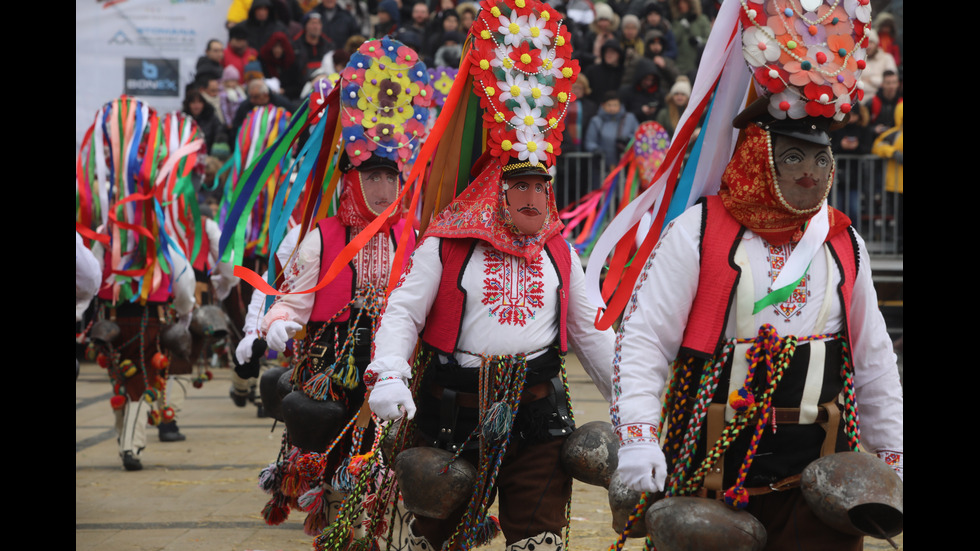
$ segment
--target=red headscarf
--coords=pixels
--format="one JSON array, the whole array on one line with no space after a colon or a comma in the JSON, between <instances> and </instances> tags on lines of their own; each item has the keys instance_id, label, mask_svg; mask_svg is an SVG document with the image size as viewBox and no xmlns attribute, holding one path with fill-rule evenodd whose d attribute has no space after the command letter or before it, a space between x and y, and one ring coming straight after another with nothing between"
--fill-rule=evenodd
<instances>
[{"instance_id":1,"label":"red headscarf","mask_svg":"<svg viewBox=\"0 0 980 551\"><path fill-rule=\"evenodd\" d=\"M802 238L804 224L819 210L819 206L805 211L793 208L780 197L777 190L773 163L771 133L751 123L745 130L745 139L737 148L722 177L721 187L718 193L730 214L743 225L760 235L770 244L779 245ZM830 227L827 240L846 228L852 223L847 216L833 207L828 207ZM832 181L834 176L832 171L829 177Z\"/></svg>"},{"instance_id":2,"label":"red headscarf","mask_svg":"<svg viewBox=\"0 0 980 551\"><path fill-rule=\"evenodd\" d=\"M339 199L337 216L343 225L364 228L381 213L373 211L367 203L364 193L361 171L357 169L352 169L343 175L343 189ZM402 213L401 209L396 208L385 222L378 234L386 235L391 226L401 218Z\"/></svg>"},{"instance_id":3,"label":"red headscarf","mask_svg":"<svg viewBox=\"0 0 980 551\"><path fill-rule=\"evenodd\" d=\"M511 222L504 206L502 184L502 170L498 157L492 157L479 175L467 188L439 213L426 230L425 235L446 238L472 238L484 240L496 249L508 254L532 259L537 257L548 240L561 231L563 225L558 216L553 192L549 186L549 201L547 217L541 229L534 236L521 233Z\"/></svg>"}]
</instances>

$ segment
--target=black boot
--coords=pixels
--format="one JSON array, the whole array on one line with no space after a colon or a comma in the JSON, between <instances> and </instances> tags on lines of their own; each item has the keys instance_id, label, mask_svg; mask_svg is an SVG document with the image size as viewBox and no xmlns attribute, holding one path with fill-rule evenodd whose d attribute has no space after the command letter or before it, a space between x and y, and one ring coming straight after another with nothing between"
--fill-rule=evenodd
<instances>
[{"instance_id":1,"label":"black boot","mask_svg":"<svg viewBox=\"0 0 980 551\"><path fill-rule=\"evenodd\" d=\"M126 471L137 471L142 470L143 467L139 458L135 456L132 451L126 451L123 456L123 465Z\"/></svg>"},{"instance_id":2,"label":"black boot","mask_svg":"<svg viewBox=\"0 0 980 551\"><path fill-rule=\"evenodd\" d=\"M238 408L245 407L250 397L248 392L244 392L236 390L233 385L229 390L229 394L233 402Z\"/></svg>"},{"instance_id":3,"label":"black boot","mask_svg":"<svg viewBox=\"0 0 980 551\"><path fill-rule=\"evenodd\" d=\"M177 442L186 440L186 436L179 432L179 428L178 428L175 420L170 422L161 424L158 427L159 440L162 442Z\"/></svg>"}]
</instances>

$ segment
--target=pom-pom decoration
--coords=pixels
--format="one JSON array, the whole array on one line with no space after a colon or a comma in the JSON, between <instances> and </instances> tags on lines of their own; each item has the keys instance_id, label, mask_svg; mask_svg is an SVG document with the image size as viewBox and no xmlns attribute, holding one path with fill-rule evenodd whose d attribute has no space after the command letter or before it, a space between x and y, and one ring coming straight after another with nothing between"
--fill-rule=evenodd
<instances>
[{"instance_id":1,"label":"pom-pom decoration","mask_svg":"<svg viewBox=\"0 0 980 551\"><path fill-rule=\"evenodd\" d=\"M124 408L127 400L127 396L117 394L110 398L110 405L112 409L116 411L120 410Z\"/></svg>"},{"instance_id":2,"label":"pom-pom decoration","mask_svg":"<svg viewBox=\"0 0 980 551\"><path fill-rule=\"evenodd\" d=\"M815 117L825 117L841 121L850 110L851 103L862 101L864 94L859 82L865 63L866 30L870 29L870 5L868 0L767 0L763 2L741 0L742 10L740 19L743 56L752 71L759 96L769 96L769 113L776 119Z\"/></svg>"},{"instance_id":3,"label":"pom-pom decoration","mask_svg":"<svg viewBox=\"0 0 980 551\"><path fill-rule=\"evenodd\" d=\"M164 422L169 422L174 420L176 415L175 411L173 407L167 406L161 410L161 415Z\"/></svg>"},{"instance_id":4,"label":"pom-pom decoration","mask_svg":"<svg viewBox=\"0 0 980 551\"><path fill-rule=\"evenodd\" d=\"M152 403L156 401L160 396L160 391L155 388L149 388L144 391L143 396L144 400L148 403Z\"/></svg>"},{"instance_id":5,"label":"pom-pom decoration","mask_svg":"<svg viewBox=\"0 0 980 551\"><path fill-rule=\"evenodd\" d=\"M557 12L546 4L521 0L483 0L481 13L470 29L473 39L469 53L475 93L479 96L485 125L489 129L488 146L503 165L511 161L543 162L548 166L553 166L560 149L567 105L573 98L571 88L580 71L578 62L571 59L571 36Z\"/></svg>"},{"instance_id":6,"label":"pom-pom decoration","mask_svg":"<svg viewBox=\"0 0 980 551\"><path fill-rule=\"evenodd\" d=\"M428 71L416 52L398 41L386 37L365 42L352 56L338 83L340 90L342 132L344 148L353 164L358 166L374 155L396 162L401 170L413 161L419 142L425 137L429 111L434 95Z\"/></svg>"},{"instance_id":7,"label":"pom-pom decoration","mask_svg":"<svg viewBox=\"0 0 980 551\"><path fill-rule=\"evenodd\" d=\"M132 361L127 359L122 361L119 367L124 377L129 378L133 376L138 372L138 368Z\"/></svg>"},{"instance_id":8,"label":"pom-pom decoration","mask_svg":"<svg viewBox=\"0 0 980 551\"><path fill-rule=\"evenodd\" d=\"M745 411L755 403L755 397L747 388L742 387L730 393L728 400L731 407L737 411Z\"/></svg>"},{"instance_id":9,"label":"pom-pom decoration","mask_svg":"<svg viewBox=\"0 0 980 551\"><path fill-rule=\"evenodd\" d=\"M149 425L154 426L159 426L161 423L161 415L159 410L153 409L147 412L147 421Z\"/></svg>"}]
</instances>

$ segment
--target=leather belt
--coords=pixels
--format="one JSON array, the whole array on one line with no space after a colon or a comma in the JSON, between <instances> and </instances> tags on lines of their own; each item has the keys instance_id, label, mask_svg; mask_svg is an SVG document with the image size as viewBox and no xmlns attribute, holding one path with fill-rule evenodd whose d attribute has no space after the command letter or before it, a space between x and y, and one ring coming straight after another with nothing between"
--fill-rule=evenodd
<instances>
[{"instance_id":1,"label":"leather belt","mask_svg":"<svg viewBox=\"0 0 980 551\"><path fill-rule=\"evenodd\" d=\"M543 382L524 389L522 393L520 403L526 403L545 398L549 395L552 387L548 382ZM479 395L476 393L458 392L455 392L455 403L460 407L475 409L479 409ZM430 390L431 395L438 399L442 399L445 390L443 386L433 385Z\"/></svg>"}]
</instances>

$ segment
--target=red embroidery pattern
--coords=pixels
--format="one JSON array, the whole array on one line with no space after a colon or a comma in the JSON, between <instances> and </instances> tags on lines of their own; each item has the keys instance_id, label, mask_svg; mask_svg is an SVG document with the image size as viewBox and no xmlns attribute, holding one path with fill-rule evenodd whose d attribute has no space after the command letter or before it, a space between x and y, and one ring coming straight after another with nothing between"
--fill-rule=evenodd
<instances>
[{"instance_id":1,"label":"red embroidery pattern","mask_svg":"<svg viewBox=\"0 0 980 551\"><path fill-rule=\"evenodd\" d=\"M491 316L496 316L499 323L512 325L525 326L528 320L533 319L536 311L544 305L544 282L541 255L529 262L523 258L503 254L498 251L487 249L484 253L485 274L483 304L490 306L489 312Z\"/></svg>"},{"instance_id":2,"label":"red embroidery pattern","mask_svg":"<svg viewBox=\"0 0 980 551\"><path fill-rule=\"evenodd\" d=\"M807 287L809 277L808 272L786 301L775 306L776 311L788 318L799 313L799 312L806 304L809 293ZM770 284L774 282L783 268L793 248L792 244L776 245L769 244L769 256L770 272L769 270ZM769 291L773 290L770 286Z\"/></svg>"}]
</instances>

